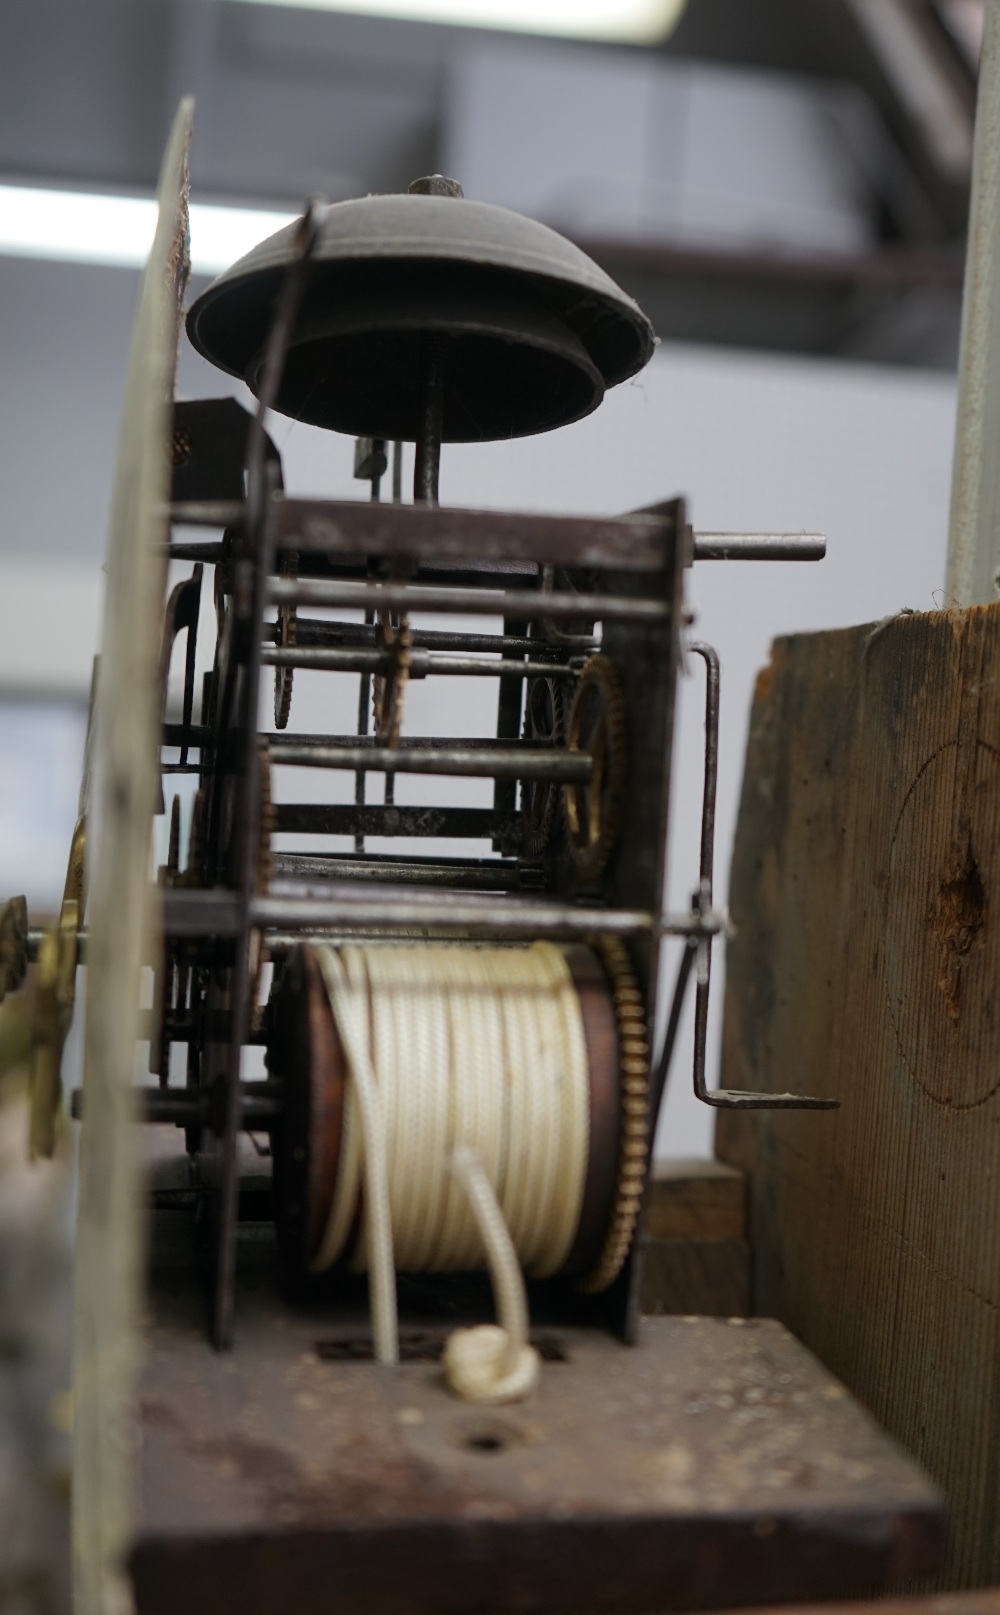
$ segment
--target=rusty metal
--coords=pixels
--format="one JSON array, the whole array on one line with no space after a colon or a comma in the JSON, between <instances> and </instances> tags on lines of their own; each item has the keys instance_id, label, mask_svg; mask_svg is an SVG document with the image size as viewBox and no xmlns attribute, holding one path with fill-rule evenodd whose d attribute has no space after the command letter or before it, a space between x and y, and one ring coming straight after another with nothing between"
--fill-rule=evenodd
<instances>
[{"instance_id":1,"label":"rusty metal","mask_svg":"<svg viewBox=\"0 0 1000 1615\"><path fill-rule=\"evenodd\" d=\"M213 1339L219 1349L232 1342L236 1210L239 1192L236 1143L241 1124L241 1086L239 1078L243 1040L248 1029L250 988L257 975L258 946L249 912L257 882L260 832L260 757L256 731L262 646L257 626L264 614L266 579L270 571L273 541L268 518L278 478L269 476L265 417L276 401L286 363L289 341L304 295L309 262L316 245L320 224L319 209L314 205L307 209L292 238L289 263L281 279L267 333L258 391L258 408L247 439L246 515L240 541L240 564L248 570L232 602L237 621L244 619L245 673L237 719L242 719L241 784L235 822L237 929L238 942L228 993L232 1027L224 1073L225 1118L220 1140L221 1172L217 1191Z\"/></svg>"},{"instance_id":2,"label":"rusty metal","mask_svg":"<svg viewBox=\"0 0 1000 1615\"><path fill-rule=\"evenodd\" d=\"M839 1100L798 1095L755 1093L739 1090L707 1089L706 1059L711 970L712 935L707 933L698 939L697 956L693 1084L696 1097L713 1108L750 1109L798 1109L825 1110L839 1108ZM694 899L695 911L701 914L711 911L712 901L716 795L718 768L719 716L721 674L718 653L710 645L693 641L687 647L704 660L706 669L705 765L700 857L700 884ZM687 949L680 969L685 983L691 965ZM670 1048L665 1044L664 1059L669 1062ZM666 1069L664 1065L660 1091L665 1081Z\"/></svg>"},{"instance_id":3,"label":"rusty metal","mask_svg":"<svg viewBox=\"0 0 1000 1615\"><path fill-rule=\"evenodd\" d=\"M661 571L674 538L674 518L665 512L631 514L619 517L576 517L425 507L280 497L275 504L276 543L308 553L384 556L422 559L431 554L438 563L476 556L539 564L570 565L582 568L613 566L627 572ZM239 517L227 512L227 525Z\"/></svg>"}]
</instances>

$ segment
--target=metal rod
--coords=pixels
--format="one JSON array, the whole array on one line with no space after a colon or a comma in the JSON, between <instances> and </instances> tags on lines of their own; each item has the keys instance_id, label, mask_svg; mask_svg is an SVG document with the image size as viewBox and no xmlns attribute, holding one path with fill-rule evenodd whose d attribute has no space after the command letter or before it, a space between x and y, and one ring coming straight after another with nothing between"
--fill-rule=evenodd
<instances>
[{"instance_id":1,"label":"metal rod","mask_svg":"<svg viewBox=\"0 0 1000 1615\"><path fill-rule=\"evenodd\" d=\"M397 749L417 751L448 749L458 746L464 751L487 752L501 751L532 752L540 748L531 743L507 739L500 740L492 736L465 738L459 741L443 737L413 736L401 735L397 742ZM260 732L258 740L273 744L277 751L290 747L329 748L340 750L361 747L367 750L384 750L383 742L376 736L348 736L301 733L288 733Z\"/></svg>"},{"instance_id":2,"label":"metal rod","mask_svg":"<svg viewBox=\"0 0 1000 1615\"><path fill-rule=\"evenodd\" d=\"M776 561L818 561L824 558L826 551L826 540L823 535L806 533L796 534L773 534L694 532L692 536L693 560Z\"/></svg>"},{"instance_id":3,"label":"metal rod","mask_svg":"<svg viewBox=\"0 0 1000 1615\"><path fill-rule=\"evenodd\" d=\"M134 1091L136 1097L135 1120L149 1124L173 1124L180 1127L195 1127L211 1125L212 1111L210 1093L203 1091L199 1095L185 1089L165 1090L138 1085ZM241 1082L241 1125L244 1132L265 1129L281 1114L282 1096L280 1085L269 1082ZM78 1087L70 1094L70 1115L73 1120L82 1120L84 1112L84 1092Z\"/></svg>"},{"instance_id":4,"label":"metal rod","mask_svg":"<svg viewBox=\"0 0 1000 1615\"><path fill-rule=\"evenodd\" d=\"M183 1011L180 1016L168 1016L165 1025L153 1010L140 1010L138 1040L149 1040L158 1035L161 1028L168 1034L171 1042L188 1043L192 1036L197 1036L199 1029L194 1019ZM214 1040L229 1035L229 1014L220 1010L213 1019L212 1034ZM264 1030L251 1030L244 1041L250 1044L265 1044L267 1040Z\"/></svg>"},{"instance_id":5,"label":"metal rod","mask_svg":"<svg viewBox=\"0 0 1000 1615\"><path fill-rule=\"evenodd\" d=\"M612 911L548 905L532 900L505 899L502 904L475 898L442 900L440 891L409 892L402 899L364 896L351 889L351 874L334 900L292 896L259 899L260 913L255 907L253 924L267 927L267 948L272 954L277 947L294 945L302 936L282 936L283 929L316 935L339 930L381 932L412 927L470 934L530 934L536 920L543 925L556 913L567 934L653 934L698 938L720 932L723 918L712 912L654 916L636 911ZM211 952L219 940L237 935L237 915L232 893L223 893L229 906L206 917L209 924L191 923L191 913L168 915L165 930L172 938L188 941L197 955L201 944ZM29 928L27 950L30 963L36 960L44 928ZM86 925L77 932L77 963L86 963L88 936ZM217 894L192 890L185 897L212 897ZM470 921L468 905L476 905Z\"/></svg>"},{"instance_id":6,"label":"metal rod","mask_svg":"<svg viewBox=\"0 0 1000 1615\"><path fill-rule=\"evenodd\" d=\"M240 921L230 982L231 1035L225 1074L225 1110L222 1136L213 1325L213 1340L218 1350L231 1346L233 1326L237 1205L238 1201L237 1136L242 1126L242 1086L239 1080L243 1039L248 1028L251 987L250 954L255 942L249 917L258 869L260 803L257 721L262 646L258 624L263 620L267 574L271 571L273 543L270 519L276 482L274 462L267 463L266 415L277 399L290 338L298 315L320 223L320 208L312 201L296 228L292 260L281 278L267 340L257 408L247 437L246 516L240 540L241 566L248 561L253 569L245 600L237 587L232 609L249 622L249 643L240 717L243 721L242 792L237 794L237 892Z\"/></svg>"},{"instance_id":7,"label":"metal rod","mask_svg":"<svg viewBox=\"0 0 1000 1615\"><path fill-rule=\"evenodd\" d=\"M840 1108L837 1100L787 1094L771 1094L737 1090L707 1090L706 1065L711 973L712 935L707 932L698 937L693 1068L693 1084L696 1098L715 1109L827 1109ZM694 901L695 911L703 916L712 910L714 842L718 764L720 697L721 679L719 657L714 648L704 643L690 642L688 648L703 659L706 665L705 754L700 861L700 885Z\"/></svg>"},{"instance_id":8,"label":"metal rod","mask_svg":"<svg viewBox=\"0 0 1000 1615\"><path fill-rule=\"evenodd\" d=\"M413 748L307 745L279 745L270 736L270 756L273 765L316 767L380 772L516 780L535 780L559 784L586 784L590 781L593 764L589 753L540 748L492 750L469 749L459 746L434 750Z\"/></svg>"},{"instance_id":9,"label":"metal rod","mask_svg":"<svg viewBox=\"0 0 1000 1615\"><path fill-rule=\"evenodd\" d=\"M226 545L221 541L211 540L185 543L181 542L171 542L166 548L166 554L169 560L201 562L205 564L217 564L225 558Z\"/></svg>"},{"instance_id":10,"label":"metal rod","mask_svg":"<svg viewBox=\"0 0 1000 1615\"><path fill-rule=\"evenodd\" d=\"M498 740L517 740L521 733L525 691L522 681L506 680L498 684L497 701L496 736ZM517 785L515 779L494 778L493 810L505 813L514 811L517 806ZM505 615L502 626L505 635L527 636L528 623L518 618ZM493 850L501 850L502 843L494 838ZM526 659L521 659L522 668L526 665Z\"/></svg>"},{"instance_id":11,"label":"metal rod","mask_svg":"<svg viewBox=\"0 0 1000 1615\"><path fill-rule=\"evenodd\" d=\"M419 435L416 441L414 471L414 501L425 505L438 506L439 474L443 421L444 385L441 338L432 336L426 338L427 354L424 378L424 388Z\"/></svg>"},{"instance_id":12,"label":"metal rod","mask_svg":"<svg viewBox=\"0 0 1000 1615\"><path fill-rule=\"evenodd\" d=\"M689 649L704 659L706 667L705 749L699 871L700 890L699 901L705 906L712 906L714 867L714 850L718 772L719 728L721 684L721 669L718 653L710 645L700 642L689 642Z\"/></svg>"},{"instance_id":13,"label":"metal rod","mask_svg":"<svg viewBox=\"0 0 1000 1615\"><path fill-rule=\"evenodd\" d=\"M265 929L288 930L332 929L340 925L415 926L422 929L459 928L480 933L531 933L534 928L571 934L651 934L707 937L720 931L723 917L712 912L654 916L651 912L578 906L542 898L506 898L502 901L473 895L443 899L434 891L370 895L346 883L342 889L322 898L290 896L257 897L253 905L253 922Z\"/></svg>"},{"instance_id":14,"label":"metal rod","mask_svg":"<svg viewBox=\"0 0 1000 1615\"><path fill-rule=\"evenodd\" d=\"M377 737L370 735L343 736L286 732L277 733L262 731L257 736L258 742L273 743L277 749L289 746L377 749L383 744ZM186 731L179 725L164 725L164 746L174 748L185 742L193 751L209 746L213 732L207 726L195 725ZM482 737L463 738L460 743L463 750L483 751L535 749L527 742L486 736ZM397 748L411 750L433 750L455 746L456 742L446 737L400 735Z\"/></svg>"},{"instance_id":15,"label":"metal rod","mask_svg":"<svg viewBox=\"0 0 1000 1615\"><path fill-rule=\"evenodd\" d=\"M246 513L246 506L243 500L202 500L170 503L167 508L168 517L171 523L178 525L225 528L242 524Z\"/></svg>"},{"instance_id":16,"label":"metal rod","mask_svg":"<svg viewBox=\"0 0 1000 1615\"><path fill-rule=\"evenodd\" d=\"M517 845L520 829L520 816L515 814L498 815L491 809L366 804L362 809L351 803L278 803L275 810L277 831L300 835L377 836L382 837L470 839L481 840L504 835L509 845Z\"/></svg>"},{"instance_id":17,"label":"metal rod","mask_svg":"<svg viewBox=\"0 0 1000 1615\"><path fill-rule=\"evenodd\" d=\"M659 1057L651 1074L650 1089L650 1113L649 1160L653 1157L657 1124L665 1091L692 967L697 953L698 943L696 938L688 938L685 943L677 973L668 1020Z\"/></svg>"},{"instance_id":18,"label":"metal rod","mask_svg":"<svg viewBox=\"0 0 1000 1615\"><path fill-rule=\"evenodd\" d=\"M564 663L530 662L504 658L442 655L414 648L410 653L410 677L446 676L571 679L577 676L576 670ZM267 644L262 649L263 665L292 667L313 670L361 673L365 682L373 673L384 674L389 667L389 656L378 649L299 646L284 647Z\"/></svg>"},{"instance_id":19,"label":"metal rod","mask_svg":"<svg viewBox=\"0 0 1000 1615\"><path fill-rule=\"evenodd\" d=\"M547 645L544 638L498 634L485 634L411 628L412 647L463 654L536 655ZM299 617L297 624L297 645L302 646L361 646L370 648L375 646L375 629L371 625ZM573 651L582 655L597 646L596 639L582 640L574 636ZM274 622L263 625L265 638L277 644L278 629Z\"/></svg>"},{"instance_id":20,"label":"metal rod","mask_svg":"<svg viewBox=\"0 0 1000 1615\"><path fill-rule=\"evenodd\" d=\"M372 689L371 670L362 670L359 686L358 710L356 727L358 737L367 737L372 709ZM360 807L364 807L366 794L366 778L364 770L358 770L355 779L355 804ZM364 837L360 833L355 835L355 852L360 855L364 852ZM374 615L369 610L365 615L365 625L374 633Z\"/></svg>"},{"instance_id":21,"label":"metal rod","mask_svg":"<svg viewBox=\"0 0 1000 1615\"><path fill-rule=\"evenodd\" d=\"M434 860L423 858L402 859L370 854L363 857L332 853L326 854L272 853L272 871L275 879L285 879L392 883L460 890L510 891L519 889L521 873L514 861L488 859L478 860Z\"/></svg>"},{"instance_id":22,"label":"metal rod","mask_svg":"<svg viewBox=\"0 0 1000 1615\"><path fill-rule=\"evenodd\" d=\"M568 904L508 898L502 901L471 896L442 901L439 893L429 891L422 901L415 893L400 897L347 890L330 898L265 897L256 899L252 907L253 923L267 929L306 933L361 925L372 929L399 928L433 932L460 930L463 934L481 936L502 935L519 936L612 934L622 936L649 934L658 928L650 912L575 907Z\"/></svg>"},{"instance_id":23,"label":"metal rod","mask_svg":"<svg viewBox=\"0 0 1000 1615\"><path fill-rule=\"evenodd\" d=\"M376 584L303 578L297 579L271 579L266 593L269 605L310 605L359 609L476 613L503 617L634 621L658 624L668 617L668 605L660 599L563 592L541 594L534 590L508 591L492 588L452 588L396 583Z\"/></svg>"}]
</instances>

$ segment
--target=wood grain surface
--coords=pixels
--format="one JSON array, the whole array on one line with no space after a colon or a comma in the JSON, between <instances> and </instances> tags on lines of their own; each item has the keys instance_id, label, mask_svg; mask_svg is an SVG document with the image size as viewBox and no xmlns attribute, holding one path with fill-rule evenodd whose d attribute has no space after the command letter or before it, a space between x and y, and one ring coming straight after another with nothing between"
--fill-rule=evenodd
<instances>
[{"instance_id":1,"label":"wood grain surface","mask_svg":"<svg viewBox=\"0 0 1000 1615\"><path fill-rule=\"evenodd\" d=\"M947 1595L910 1597L894 1597L875 1600L866 1600L863 1606L856 1603L825 1603L821 1605L779 1605L783 1615L1000 1615L1000 1589L993 1587ZM747 1612L747 1615L765 1615L761 1612Z\"/></svg>"},{"instance_id":2,"label":"wood grain surface","mask_svg":"<svg viewBox=\"0 0 1000 1615\"><path fill-rule=\"evenodd\" d=\"M750 1311L750 1247L746 1237L746 1175L715 1159L671 1158L655 1162L643 1217L640 1307L645 1314L700 1315L718 1317L745 1317Z\"/></svg>"},{"instance_id":3,"label":"wood grain surface","mask_svg":"<svg viewBox=\"0 0 1000 1615\"><path fill-rule=\"evenodd\" d=\"M721 1240L742 1239L746 1231L746 1181L743 1173L718 1160L677 1157L654 1161L644 1215L644 1229L651 1238L669 1240Z\"/></svg>"},{"instance_id":4,"label":"wood grain surface","mask_svg":"<svg viewBox=\"0 0 1000 1615\"><path fill-rule=\"evenodd\" d=\"M1000 604L957 612L901 616L877 625L778 641L757 685L732 871L731 906L737 934L729 952L723 1062L726 1087L796 1089L842 1099L839 1113L723 1114L718 1123L717 1151L750 1174L756 1311L778 1316L836 1372L940 1482L951 1507L951 1546L942 1586L972 1586L1000 1580L1000 1002Z\"/></svg>"}]
</instances>

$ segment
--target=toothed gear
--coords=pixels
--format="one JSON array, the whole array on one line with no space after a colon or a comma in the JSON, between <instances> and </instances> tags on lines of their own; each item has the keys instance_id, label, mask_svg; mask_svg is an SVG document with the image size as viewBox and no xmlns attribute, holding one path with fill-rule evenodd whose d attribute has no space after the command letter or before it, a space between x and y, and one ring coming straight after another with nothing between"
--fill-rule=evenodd
<instances>
[{"instance_id":1,"label":"toothed gear","mask_svg":"<svg viewBox=\"0 0 1000 1615\"><path fill-rule=\"evenodd\" d=\"M606 1290L618 1275L631 1247L641 1210L649 1152L649 1053L644 1002L625 947L618 937L600 937L594 941L610 980L617 1029L619 1068L619 1153L615 1200L602 1251L593 1270L578 1284L580 1290L591 1295Z\"/></svg>"},{"instance_id":2,"label":"toothed gear","mask_svg":"<svg viewBox=\"0 0 1000 1615\"><path fill-rule=\"evenodd\" d=\"M403 710L410 669L412 640L408 616L400 614L398 625L393 623L388 613L381 612L376 627L376 647L387 654L387 672L373 677L373 715L375 735L390 747L398 742L402 722Z\"/></svg>"},{"instance_id":3,"label":"toothed gear","mask_svg":"<svg viewBox=\"0 0 1000 1615\"><path fill-rule=\"evenodd\" d=\"M294 669L289 666L276 666L275 671L274 694L274 716L275 728L285 730L289 721L293 691ZM277 619L279 648L293 648L297 642L297 611L295 606L279 606ZM283 557L280 572L281 577L295 579L298 574L298 552L288 551Z\"/></svg>"},{"instance_id":4,"label":"toothed gear","mask_svg":"<svg viewBox=\"0 0 1000 1615\"><path fill-rule=\"evenodd\" d=\"M185 429L174 426L172 434L172 460L173 468L177 469L187 465L191 457L193 445L190 433Z\"/></svg>"},{"instance_id":5,"label":"toothed gear","mask_svg":"<svg viewBox=\"0 0 1000 1615\"><path fill-rule=\"evenodd\" d=\"M548 744L558 748L565 745L565 700L562 686L557 680L538 678L529 682L525 708L523 735L526 740ZM539 856L549 844L559 805L559 786L544 782L523 782L521 789L522 851L529 857Z\"/></svg>"},{"instance_id":6,"label":"toothed gear","mask_svg":"<svg viewBox=\"0 0 1000 1615\"><path fill-rule=\"evenodd\" d=\"M619 681L610 659L598 653L587 661L578 680L567 727L567 750L589 752L594 763L589 784L563 787L563 801L570 849L577 875L583 880L594 880L603 872L617 839L621 821L625 768L625 741L624 710Z\"/></svg>"},{"instance_id":7,"label":"toothed gear","mask_svg":"<svg viewBox=\"0 0 1000 1615\"><path fill-rule=\"evenodd\" d=\"M277 816L272 799L270 753L266 742L259 746L260 788L260 810L257 885L258 893L264 894L269 890L272 872L272 837L275 832Z\"/></svg>"},{"instance_id":8,"label":"toothed gear","mask_svg":"<svg viewBox=\"0 0 1000 1615\"><path fill-rule=\"evenodd\" d=\"M257 879L258 894L266 894L270 886L273 865L272 852L272 838L276 830L277 817L271 793L271 769L269 749L265 741L259 748L260 792L260 808ZM259 999L262 968L268 956L262 933L256 930L251 935L250 968L250 988L251 1022L254 1033L260 1030L264 1009Z\"/></svg>"}]
</instances>

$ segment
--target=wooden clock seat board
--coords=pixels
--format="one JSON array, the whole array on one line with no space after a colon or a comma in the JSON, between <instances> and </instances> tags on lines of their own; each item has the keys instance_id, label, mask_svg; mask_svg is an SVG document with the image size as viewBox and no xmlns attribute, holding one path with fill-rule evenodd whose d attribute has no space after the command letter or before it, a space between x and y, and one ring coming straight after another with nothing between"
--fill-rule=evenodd
<instances>
[{"instance_id":1,"label":"wooden clock seat board","mask_svg":"<svg viewBox=\"0 0 1000 1615\"><path fill-rule=\"evenodd\" d=\"M436 1354L453 1320L427 1311L428 1286L416 1286L418 1307L401 1307L403 1363L393 1370L374 1365L364 1305L278 1305L266 1257L239 1295L241 1328L234 1350L216 1354L204 1342L204 1295L192 1272L168 1267L153 1276L141 1383L132 1569L140 1615L239 1609L242 1615L477 1610L676 1610L856 1595L932 1567L942 1551L942 1510L938 1493L850 1396L779 1323L767 1319L645 1318L636 1348L594 1329L540 1327L541 1389L526 1402L495 1410L461 1403L445 1390Z\"/></svg>"}]
</instances>

